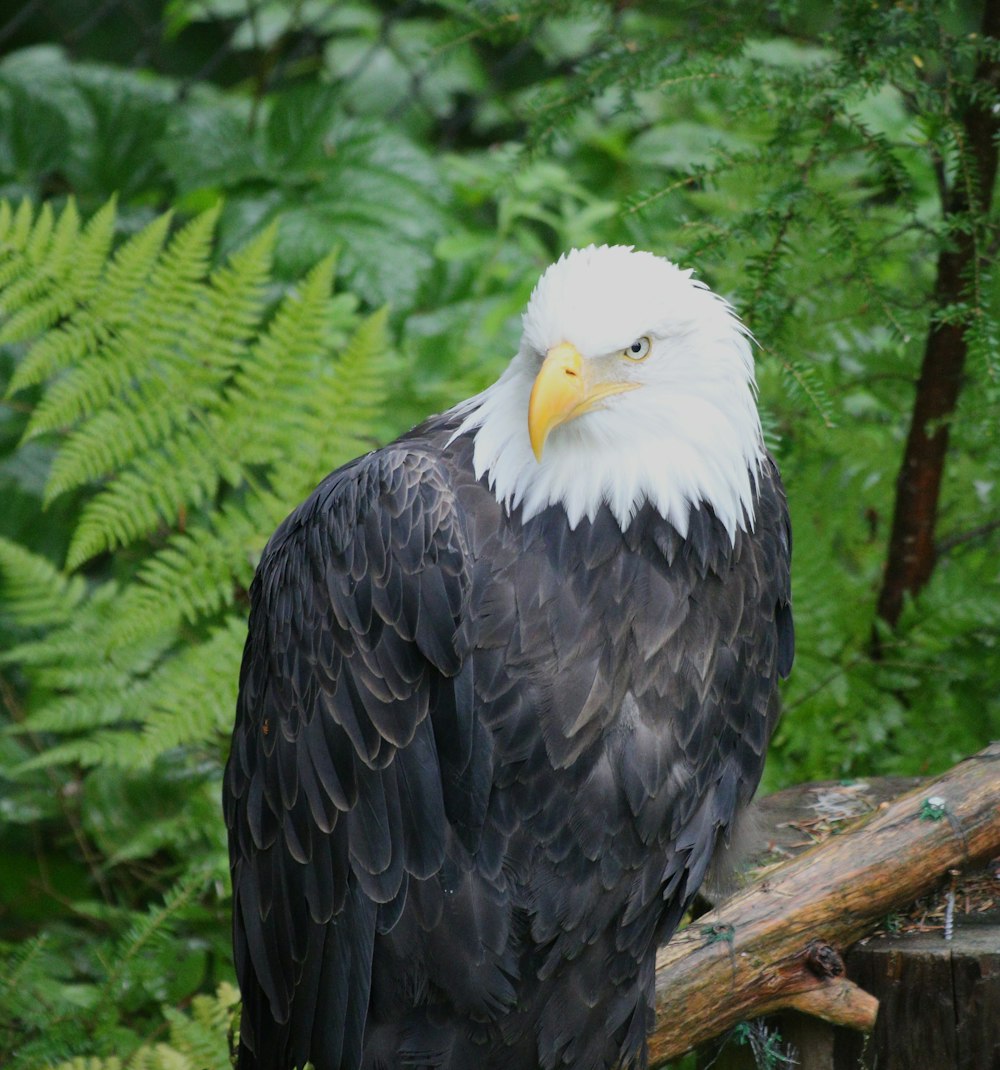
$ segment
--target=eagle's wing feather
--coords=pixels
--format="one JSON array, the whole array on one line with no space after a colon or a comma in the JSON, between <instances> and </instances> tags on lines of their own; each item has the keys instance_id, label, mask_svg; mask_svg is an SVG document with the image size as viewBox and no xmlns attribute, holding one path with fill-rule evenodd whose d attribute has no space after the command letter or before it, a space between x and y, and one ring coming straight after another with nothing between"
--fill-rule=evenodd
<instances>
[{"instance_id":1,"label":"eagle's wing feather","mask_svg":"<svg viewBox=\"0 0 1000 1070\"><path fill-rule=\"evenodd\" d=\"M773 684L791 662L787 512L776 470L761 471L757 524L733 543L711 511L695 510L685 537L646 507L625 536L607 511L570 531L558 509L523 526L505 518L456 442L451 458L412 438L335 472L274 535L257 574L226 795L233 864L235 949L253 1058L244 1051L242 1069L301 1065L310 1055L333 1067L357 1067L365 1046L384 1044L389 1066L406 1050L454 1049L442 1065L463 1066L483 1056L468 1031L489 1020L498 1065L597 1066L623 1051L638 1057L647 1026L655 941L669 936L696 890L715 847L755 788L777 711ZM405 1017L424 998L437 1002L423 1019Z\"/></svg>"},{"instance_id":2,"label":"eagle's wing feather","mask_svg":"<svg viewBox=\"0 0 1000 1070\"><path fill-rule=\"evenodd\" d=\"M466 653L461 623L469 594L469 569L447 479L429 454L398 447L378 452L334 473L278 530L265 551L252 591L250 631L244 658L233 750L226 774L226 816L232 839L235 951L244 1002L244 1047L253 1046L255 1062L244 1052L242 1067L303 1065L311 1051L324 1051L333 1066L359 1064L369 996L375 932L389 930L400 916L410 877L424 879L439 871L444 861L449 810L466 841L477 838L490 782L487 749L476 738L470 685L459 676Z\"/></svg>"}]
</instances>

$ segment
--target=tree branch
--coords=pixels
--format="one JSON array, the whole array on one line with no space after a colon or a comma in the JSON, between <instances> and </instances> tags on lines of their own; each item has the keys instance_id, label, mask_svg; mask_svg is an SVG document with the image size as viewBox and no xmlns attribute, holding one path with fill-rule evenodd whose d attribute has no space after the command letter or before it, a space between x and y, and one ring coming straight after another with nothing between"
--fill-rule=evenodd
<instances>
[{"instance_id":1,"label":"tree branch","mask_svg":"<svg viewBox=\"0 0 1000 1070\"><path fill-rule=\"evenodd\" d=\"M959 532L939 541L936 550L937 556L940 557L956 548L969 542L978 540L985 537L1000 528L1000 518L985 523L967 531Z\"/></svg>"},{"instance_id":2,"label":"tree branch","mask_svg":"<svg viewBox=\"0 0 1000 1070\"><path fill-rule=\"evenodd\" d=\"M656 1025L649 1039L650 1066L658 1066L722 1033L740 1021L790 1007L868 1032L873 1026L877 1002L846 979L836 946L846 947L876 927L886 915L912 902L952 868L995 856L1000 850L1000 814L995 789L1000 777L1000 744L995 744L931 782L893 800L870 817L765 874L763 878L676 935L657 955Z\"/></svg>"}]
</instances>

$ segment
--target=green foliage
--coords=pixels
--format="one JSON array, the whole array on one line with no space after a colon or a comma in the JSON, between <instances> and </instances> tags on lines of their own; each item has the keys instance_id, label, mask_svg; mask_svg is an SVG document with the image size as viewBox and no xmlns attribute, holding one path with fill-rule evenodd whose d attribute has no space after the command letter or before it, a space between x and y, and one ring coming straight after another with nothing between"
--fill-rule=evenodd
<instances>
[{"instance_id":1,"label":"green foliage","mask_svg":"<svg viewBox=\"0 0 1000 1070\"><path fill-rule=\"evenodd\" d=\"M432 262L433 243L446 233L447 218L443 210L443 180L430 153L377 117L352 119L335 87L313 84L290 88L254 105L203 85L190 99L168 106L178 89L169 79L151 79L106 67L72 64L55 48L39 47L9 56L0 65L0 119L6 102L8 119L5 143L0 135L0 193L38 195L53 171L63 175L81 202L91 207L115 193L122 200L129 220L148 218L145 205L164 200L191 211L227 198L222 223L222 248L232 250L277 219L276 270L286 279L295 278L334 247L341 247L341 276L369 301L412 300ZM37 126L52 134L51 144L35 135Z\"/></svg>"},{"instance_id":2,"label":"green foliage","mask_svg":"<svg viewBox=\"0 0 1000 1070\"><path fill-rule=\"evenodd\" d=\"M247 136L247 118L222 105L208 94L176 115L160 150L173 166L178 194L195 202L211 194L226 193L227 206L224 224L229 245L275 220L279 220L278 265L285 274L297 274L324 254L334 241L341 247L344 276L355 289L377 302L391 297L408 303L416 294L422 274L431 267L433 243L445 232L445 217L441 209L440 178L429 155L380 121L345 120L338 112L338 95L333 88L309 86L277 94ZM203 150L205 136L212 138L216 150L208 157Z\"/></svg>"},{"instance_id":3,"label":"green foliage","mask_svg":"<svg viewBox=\"0 0 1000 1070\"><path fill-rule=\"evenodd\" d=\"M330 296L334 260L327 258L277 301L266 292L275 235L272 227L215 269L208 267L217 212L203 213L166 240L168 216L156 220L121 246L47 332L48 306L64 260L63 219L77 219L71 203L55 226L44 209L30 225L22 212L0 217L0 243L7 239L7 284L0 292L12 335L27 342L8 389L14 394L43 379L47 386L26 422L25 439L55 436L45 500L85 488L66 560L70 571L109 551L130 550L123 574L92 585L84 600L79 577L70 578L14 543L0 543L9 614L20 628L44 629L44 638L29 636L2 655L3 662L29 667L48 697L24 716L23 730L63 733L67 738L27 764L31 768L59 762L146 768L174 745L217 744L230 718L242 635L237 599L252 575L255 555L274 526L334 463L363 450L379 422L390 369L384 312L360 321L349 298ZM87 249L93 227L74 238ZM38 339L26 339L28 322L36 324Z\"/></svg>"},{"instance_id":4,"label":"green foliage","mask_svg":"<svg viewBox=\"0 0 1000 1070\"><path fill-rule=\"evenodd\" d=\"M142 1046L134 1051L125 1063L116 1055L105 1057L77 1057L54 1065L49 1064L46 1070L153 1070L231 1070L226 1037L231 1027L239 996L238 989L227 983L221 983L214 995L198 995L191 1000L190 1013L183 1013L169 1006L164 1006L163 1013L169 1025L169 1042Z\"/></svg>"},{"instance_id":5,"label":"green foliage","mask_svg":"<svg viewBox=\"0 0 1000 1070\"><path fill-rule=\"evenodd\" d=\"M189 1014L176 1011L172 1005L186 996L204 975L208 955L192 936L181 937L182 929L194 934L204 923L195 902L202 891L202 881L193 873L178 881L163 901L142 914L86 903L76 905L81 917L90 917L96 933L83 945L67 923L51 925L45 934L18 946L0 944L0 998L6 1011L0 1027L0 1050L16 1053L16 1065L39 1067L65 1063L73 1053L88 1050L98 1057L122 1058L118 1065L215 1067L227 1065L226 1029L237 994L229 983L219 984L217 997L195 996ZM167 1002L164 1014L170 1025L171 1045L140 1045L141 1036L156 1033L156 1018L150 1011ZM114 1065L97 1058L82 1065ZM184 1056L203 1061L169 1063ZM116 929L121 935L106 935Z\"/></svg>"},{"instance_id":6,"label":"green foliage","mask_svg":"<svg viewBox=\"0 0 1000 1070\"><path fill-rule=\"evenodd\" d=\"M164 131L171 108L170 86L134 72L90 64L69 65L55 47L40 47L9 55L0 66L0 183L0 190L8 196L36 191L58 175L87 203L116 191L123 197L141 199L166 187L167 177L157 156L148 150Z\"/></svg>"},{"instance_id":7,"label":"green foliage","mask_svg":"<svg viewBox=\"0 0 1000 1070\"><path fill-rule=\"evenodd\" d=\"M368 448L371 435L396 431L381 415L394 365L384 311L362 317L352 297L332 294L334 259L324 258L294 286L276 287L271 277L276 228L267 228L216 266L213 261L218 211L211 209L172 231L170 216L159 217L111 250L116 210L109 204L84 226L72 201L61 210L0 207L0 307L4 311L3 338L16 356L7 395L34 399L24 411L23 446L45 442L49 460L44 502L77 496L65 569L11 538L0 537L0 588L4 642L0 671L25 684L26 705L9 696L16 736L7 738L4 766L12 837L42 816L35 801L47 782L77 840L82 862L103 902L74 901L73 912L24 951L8 947L12 1030L26 1034L15 1065L32 1066L83 1051L121 1055L137 1049L128 1065L179 1066L201 1054L197 1045L138 1048L164 1002L172 1003L213 978L207 947L228 955L221 917L226 864L218 811L219 784L245 631L244 594L261 548L276 524L334 464ZM53 903L82 873L51 875L26 853L14 863L10 907L39 879ZM169 1020L180 1037L211 1031L210 1016ZM80 952L72 944L89 928L96 930ZM78 1036L80 1014L88 1020L87 1038ZM40 999L55 984L61 998Z\"/></svg>"},{"instance_id":8,"label":"green foliage","mask_svg":"<svg viewBox=\"0 0 1000 1070\"><path fill-rule=\"evenodd\" d=\"M593 241L629 241L689 265L735 304L762 344L757 367L767 437L787 483L795 531L794 593L799 649L768 771L769 782L941 769L1000 733L997 581L999 455L994 442L1000 389L994 212L972 201L946 217L942 206L975 175L960 116L970 96L996 108L996 90L972 82L984 46L972 6L923 2L621 3L581 0L396 5L278 0L171 0L141 62L158 69L126 70L104 57L129 54L130 14L93 45L84 29L53 42L48 23L0 59L0 682L0 836L5 878L0 884L0 1061L17 1068L222 1066L231 1003L225 850L217 799L245 627L246 588L269 532L329 469L491 382L517 345L518 315L540 270L565 248ZM871 659L874 612L917 368L933 321L965 326L970 352L944 485L934 577ZM965 233L976 251L961 301L931 309L937 255ZM77 16L68 0L52 0L68 27Z\"/></svg>"}]
</instances>

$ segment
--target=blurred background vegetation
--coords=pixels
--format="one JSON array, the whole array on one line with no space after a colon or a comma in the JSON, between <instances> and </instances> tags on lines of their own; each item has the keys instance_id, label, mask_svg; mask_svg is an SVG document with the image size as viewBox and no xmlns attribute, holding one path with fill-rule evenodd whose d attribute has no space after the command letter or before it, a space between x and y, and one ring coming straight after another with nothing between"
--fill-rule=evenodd
<instances>
[{"instance_id":1,"label":"blurred background vegetation","mask_svg":"<svg viewBox=\"0 0 1000 1070\"><path fill-rule=\"evenodd\" d=\"M758 375L767 436L787 482L795 532L794 591L799 647L767 773L768 787L812 779L939 771L1000 734L998 554L1000 511L995 185L999 14L996 0L816 0L403 2L303 0L30 0L0 15L0 719L0 1062L12 1067L225 1068L232 990L228 921L228 870L218 801L254 562L275 524L331 468L490 383L516 349L519 313L539 272L565 248L590 242L628 242L678 260L732 300L759 340Z\"/></svg>"}]
</instances>

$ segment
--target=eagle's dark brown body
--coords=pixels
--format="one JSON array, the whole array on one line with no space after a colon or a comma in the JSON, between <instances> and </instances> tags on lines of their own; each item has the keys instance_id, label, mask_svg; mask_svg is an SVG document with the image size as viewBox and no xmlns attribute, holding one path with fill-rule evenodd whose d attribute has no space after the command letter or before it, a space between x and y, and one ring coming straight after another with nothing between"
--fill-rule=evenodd
<instances>
[{"instance_id":1,"label":"eagle's dark brown body","mask_svg":"<svg viewBox=\"0 0 1000 1070\"><path fill-rule=\"evenodd\" d=\"M332 474L274 535L257 573L225 797L232 861L236 963L244 999L240 1067L287 1070L311 1060L317 1070L412 1067L494 1070L564 1067L587 1070L644 1062L656 945L670 937L702 879L715 847L756 788L776 716L775 685L792 661L788 513L777 473L768 458L759 476L754 525L731 539L708 505L695 508L683 536L645 504L624 533L605 507L571 531L559 505L522 523L517 509L510 518L473 473L469 435L447 444L455 423L438 417L403 439Z\"/></svg>"}]
</instances>

